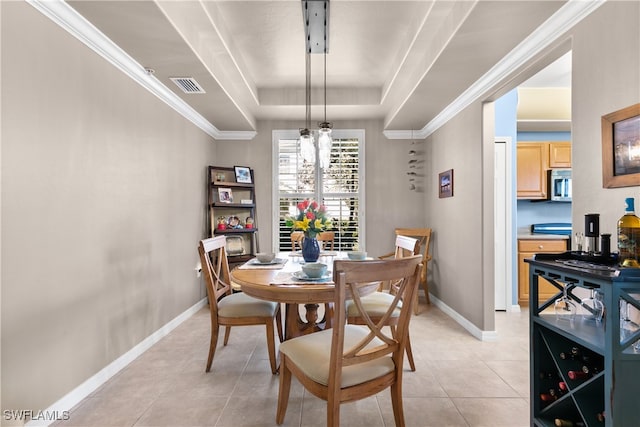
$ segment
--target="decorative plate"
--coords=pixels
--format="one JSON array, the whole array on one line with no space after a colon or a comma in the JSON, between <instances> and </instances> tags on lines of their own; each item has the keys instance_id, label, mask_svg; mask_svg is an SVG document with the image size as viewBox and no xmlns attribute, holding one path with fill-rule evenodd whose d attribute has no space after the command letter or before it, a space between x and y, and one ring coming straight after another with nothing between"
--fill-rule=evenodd
<instances>
[{"instance_id":1,"label":"decorative plate","mask_svg":"<svg viewBox=\"0 0 640 427\"><path fill-rule=\"evenodd\" d=\"M293 277L299 280L311 282L320 282L330 280L332 277L332 273L329 271L319 278L311 278L306 275L303 271L296 271L292 273Z\"/></svg>"},{"instance_id":2,"label":"decorative plate","mask_svg":"<svg viewBox=\"0 0 640 427\"><path fill-rule=\"evenodd\" d=\"M244 252L243 240L241 236L231 236L227 235L226 240L226 251L228 255L242 255Z\"/></svg>"},{"instance_id":3,"label":"decorative plate","mask_svg":"<svg viewBox=\"0 0 640 427\"><path fill-rule=\"evenodd\" d=\"M228 225L233 228L237 227L239 225L240 221L238 217L236 216L230 216L228 219Z\"/></svg>"},{"instance_id":4,"label":"decorative plate","mask_svg":"<svg viewBox=\"0 0 640 427\"><path fill-rule=\"evenodd\" d=\"M250 263L252 264L259 265L270 265L281 264L285 262L285 260L281 258L274 258L272 261L264 263L259 261L257 258L253 258Z\"/></svg>"}]
</instances>

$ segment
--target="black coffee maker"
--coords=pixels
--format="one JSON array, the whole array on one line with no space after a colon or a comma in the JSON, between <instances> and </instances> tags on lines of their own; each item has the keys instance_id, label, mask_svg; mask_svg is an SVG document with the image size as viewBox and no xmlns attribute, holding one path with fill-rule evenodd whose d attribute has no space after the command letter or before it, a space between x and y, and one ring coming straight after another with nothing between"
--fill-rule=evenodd
<instances>
[{"instance_id":1,"label":"black coffee maker","mask_svg":"<svg viewBox=\"0 0 640 427\"><path fill-rule=\"evenodd\" d=\"M590 254L588 255L593 255L599 252L598 244L600 236L599 227L599 214L592 213L585 215L585 230L586 244L587 246L586 251Z\"/></svg>"}]
</instances>

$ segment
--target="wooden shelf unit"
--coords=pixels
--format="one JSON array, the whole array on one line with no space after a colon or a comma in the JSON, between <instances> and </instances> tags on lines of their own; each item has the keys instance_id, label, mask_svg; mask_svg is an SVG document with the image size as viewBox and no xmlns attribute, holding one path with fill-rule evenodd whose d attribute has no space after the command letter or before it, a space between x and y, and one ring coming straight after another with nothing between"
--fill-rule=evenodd
<instances>
[{"instance_id":1,"label":"wooden shelf unit","mask_svg":"<svg viewBox=\"0 0 640 427\"><path fill-rule=\"evenodd\" d=\"M257 235L256 208L254 172L250 168L251 183L236 182L235 171L234 167L208 166L208 202L210 229L210 236L221 235L227 235L227 251L230 264L234 264L244 262L252 258L259 251ZM232 197L232 201L221 201L220 196L220 189L229 189ZM241 228L230 228L230 218L236 218ZM218 223L220 218L224 218L225 228L220 230ZM254 219L251 228L247 228L247 217ZM241 200L251 200L251 203L240 203Z\"/></svg>"}]
</instances>

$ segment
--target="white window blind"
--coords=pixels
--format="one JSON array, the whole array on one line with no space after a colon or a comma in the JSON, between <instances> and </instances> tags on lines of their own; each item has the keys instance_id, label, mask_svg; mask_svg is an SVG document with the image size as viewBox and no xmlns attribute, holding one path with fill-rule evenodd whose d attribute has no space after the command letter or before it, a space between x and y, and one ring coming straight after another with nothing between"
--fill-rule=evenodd
<instances>
[{"instance_id":1,"label":"white window blind","mask_svg":"<svg viewBox=\"0 0 640 427\"><path fill-rule=\"evenodd\" d=\"M336 250L351 250L356 242L361 247L365 247L364 224L364 217L361 209L364 205L364 131L354 130L334 130L330 166L325 169L320 168L318 163L304 162L300 154L297 131L274 131L274 151L275 155L274 170L278 171L274 204L278 209L274 214L276 245L278 250L286 251L291 250L290 235L291 231L285 224L285 219L288 214L297 214L296 206L299 201L309 198L318 201L326 206L328 216L332 219Z\"/></svg>"}]
</instances>

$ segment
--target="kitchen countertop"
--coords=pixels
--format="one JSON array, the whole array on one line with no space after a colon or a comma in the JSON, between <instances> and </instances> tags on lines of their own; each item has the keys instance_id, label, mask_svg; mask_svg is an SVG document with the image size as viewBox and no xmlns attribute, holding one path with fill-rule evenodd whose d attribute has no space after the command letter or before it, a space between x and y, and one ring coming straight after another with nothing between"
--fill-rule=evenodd
<instances>
[{"instance_id":1,"label":"kitchen countertop","mask_svg":"<svg viewBox=\"0 0 640 427\"><path fill-rule=\"evenodd\" d=\"M529 232L527 233L518 233L516 237L520 240L567 240L571 237L566 235L544 234L533 234Z\"/></svg>"}]
</instances>

